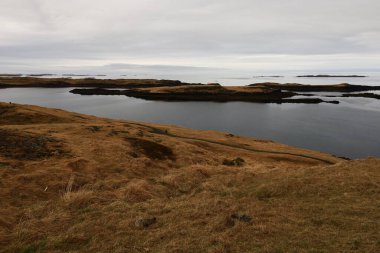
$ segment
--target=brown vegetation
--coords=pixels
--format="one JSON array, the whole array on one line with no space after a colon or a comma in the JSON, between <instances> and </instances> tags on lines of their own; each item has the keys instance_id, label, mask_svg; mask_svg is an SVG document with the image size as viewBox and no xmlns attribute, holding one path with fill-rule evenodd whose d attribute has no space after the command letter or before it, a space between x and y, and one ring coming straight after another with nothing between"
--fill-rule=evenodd
<instances>
[{"instance_id":1,"label":"brown vegetation","mask_svg":"<svg viewBox=\"0 0 380 253\"><path fill-rule=\"evenodd\" d=\"M59 140L44 135L40 135L17 130L9 129L0 129L0 156L7 158L15 159L20 160L34 160L48 158L54 156L61 156L65 153L68 153L63 148Z\"/></svg>"},{"instance_id":2,"label":"brown vegetation","mask_svg":"<svg viewBox=\"0 0 380 253\"><path fill-rule=\"evenodd\" d=\"M169 86L142 88L140 87L123 90L119 90L96 88L77 88L69 91L74 94L87 95L122 95L150 100L175 101L211 101L218 102L239 101L261 103L300 103L311 104L328 103L339 104L339 101L325 101L319 98L291 98L294 96L301 95L287 90L280 87L271 87L263 85L251 86L223 86L212 84L206 85L187 85Z\"/></svg>"},{"instance_id":3,"label":"brown vegetation","mask_svg":"<svg viewBox=\"0 0 380 253\"><path fill-rule=\"evenodd\" d=\"M12 105L12 117L0 118L0 252L229 252L380 252L379 222L380 196L380 161L376 159L348 161L318 152L295 148L269 141L259 140L210 131L199 131L175 127L104 119L32 106ZM70 155L50 155L57 149L56 145ZM0 111L9 115L8 104L0 103ZM45 115L42 121L27 116L36 113ZM22 123L22 119L29 118L28 122Z\"/></svg>"},{"instance_id":4,"label":"brown vegetation","mask_svg":"<svg viewBox=\"0 0 380 253\"><path fill-rule=\"evenodd\" d=\"M213 84L207 85L188 85L172 86L141 88L135 88L124 90L109 90L96 88L94 89L74 89L69 92L82 95L122 95L151 100L176 101L216 101L220 102L231 101L244 101L265 103L274 102L280 103L284 101L284 98L288 98L297 94L289 92L282 92L281 90L269 88L253 87L245 86L225 87Z\"/></svg>"},{"instance_id":5,"label":"brown vegetation","mask_svg":"<svg viewBox=\"0 0 380 253\"><path fill-rule=\"evenodd\" d=\"M106 79L84 78L75 79L67 78L50 78L28 77L20 77L16 76L10 77L4 76L0 76L0 88L19 87L43 87L47 88L70 87L89 87L112 88L122 88L145 87L175 86L182 85L192 85L188 83L183 83L179 81L173 80L140 79Z\"/></svg>"},{"instance_id":6,"label":"brown vegetation","mask_svg":"<svg viewBox=\"0 0 380 253\"><path fill-rule=\"evenodd\" d=\"M147 157L151 159L156 160L154 159L162 160L166 159L175 160L175 156L173 153L172 149L161 144L151 141L140 138L136 138L130 137L125 139L131 144L131 145L133 149L140 153L141 152Z\"/></svg>"}]
</instances>

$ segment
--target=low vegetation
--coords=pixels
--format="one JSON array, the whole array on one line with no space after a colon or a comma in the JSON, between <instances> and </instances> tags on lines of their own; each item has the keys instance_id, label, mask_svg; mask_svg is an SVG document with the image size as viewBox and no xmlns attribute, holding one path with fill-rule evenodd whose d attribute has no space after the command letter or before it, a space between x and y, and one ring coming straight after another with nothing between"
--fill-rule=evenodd
<instances>
[{"instance_id":1,"label":"low vegetation","mask_svg":"<svg viewBox=\"0 0 380 253\"><path fill-rule=\"evenodd\" d=\"M273 142L240 137L229 134L210 131L199 131L168 126L111 120L31 106L11 105L0 102L0 252L208 252L212 253L243 252L380 252L380 160L373 158L364 160L348 161L318 152L295 148ZM36 113L45 116L21 123L19 117L25 118ZM1 117L11 109L13 117Z\"/></svg>"},{"instance_id":2,"label":"low vegetation","mask_svg":"<svg viewBox=\"0 0 380 253\"><path fill-rule=\"evenodd\" d=\"M91 87L114 88L122 88L145 87L175 86L182 85L193 85L189 83L183 83L179 81L175 80L167 80L145 79L109 79L87 78L79 78L75 79L69 78L57 78L51 77L47 78L40 78L38 75L34 76L25 77L15 76L9 76L0 75L0 88L19 87L45 87L49 88L68 87Z\"/></svg>"}]
</instances>

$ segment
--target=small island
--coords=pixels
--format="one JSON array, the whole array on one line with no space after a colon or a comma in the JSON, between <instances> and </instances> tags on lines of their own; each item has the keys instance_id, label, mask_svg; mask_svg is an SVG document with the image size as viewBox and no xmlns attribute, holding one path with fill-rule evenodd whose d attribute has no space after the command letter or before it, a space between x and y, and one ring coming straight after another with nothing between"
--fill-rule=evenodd
<instances>
[{"instance_id":1,"label":"small island","mask_svg":"<svg viewBox=\"0 0 380 253\"><path fill-rule=\"evenodd\" d=\"M360 75L331 75L321 74L319 75L299 75L296 77L300 77L317 78L343 78L341 77L346 78L344 77L351 78L363 78L368 76Z\"/></svg>"},{"instance_id":2,"label":"small island","mask_svg":"<svg viewBox=\"0 0 380 253\"><path fill-rule=\"evenodd\" d=\"M262 103L276 103L280 104L285 103L297 103L316 104L324 102L329 103L340 103L337 101L325 101L319 98L291 98L299 94L296 93L268 87L232 86L221 86L217 84L209 84L207 85L198 85L166 87L137 88L122 90L105 89L101 88L85 89L74 89L69 92L74 94L87 95L122 95L149 100L174 101L204 101L221 102L236 101Z\"/></svg>"},{"instance_id":3,"label":"small island","mask_svg":"<svg viewBox=\"0 0 380 253\"><path fill-rule=\"evenodd\" d=\"M202 84L200 83L188 83L177 80L133 79L106 79L84 78L79 79L63 78L57 78L17 77L0 77L0 88L23 88L30 87L59 88L72 87L71 93L83 95L113 95L126 96L150 100L173 101L201 101L224 102L235 101L261 103L296 103L313 104L326 103L339 104L339 101L325 100L319 97L364 97L368 98L379 99L379 95L368 92L371 91L380 90L380 86L351 85L346 83L331 85L308 85L293 83L280 84L271 82L257 83L246 86L222 86L217 83ZM338 94L330 96L321 95L317 92L330 92L347 93L343 95ZM354 94L353 92L366 92L365 94L361 93ZM306 94L308 92L314 92Z\"/></svg>"},{"instance_id":4,"label":"small island","mask_svg":"<svg viewBox=\"0 0 380 253\"><path fill-rule=\"evenodd\" d=\"M380 90L380 86L353 85L346 83L330 85L309 85L293 83L288 83L284 84L269 82L259 83L248 85L251 87L264 87L268 88L284 90L296 92L356 92Z\"/></svg>"},{"instance_id":5,"label":"small island","mask_svg":"<svg viewBox=\"0 0 380 253\"><path fill-rule=\"evenodd\" d=\"M218 84L200 84L171 86L134 88L119 90L100 88L102 87L88 89L82 88L73 89L70 92L74 94L87 95L122 95L149 100L174 101L209 101L220 102L237 101L261 103L296 103L313 104L326 103L339 104L339 101L326 101L320 98L310 98L313 96L321 96L316 92L335 92L346 93L367 91L374 90L380 90L380 86L368 86L344 84L332 85L313 85L291 84L267 83L258 83L246 86L222 86ZM364 97L377 99L378 95L370 93L363 94L346 94L345 97ZM317 94L303 94L298 92L313 92ZM334 96L323 96L326 97L344 97L339 95Z\"/></svg>"}]
</instances>

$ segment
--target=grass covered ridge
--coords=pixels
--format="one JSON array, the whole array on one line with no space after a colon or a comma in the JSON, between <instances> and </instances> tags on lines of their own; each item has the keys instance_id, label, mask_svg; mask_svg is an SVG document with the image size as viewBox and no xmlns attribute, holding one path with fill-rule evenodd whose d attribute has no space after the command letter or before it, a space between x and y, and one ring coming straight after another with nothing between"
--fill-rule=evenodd
<instances>
[{"instance_id":1,"label":"grass covered ridge","mask_svg":"<svg viewBox=\"0 0 380 253\"><path fill-rule=\"evenodd\" d=\"M265 140L259 140L210 131L199 131L170 126L111 120L33 106L12 105L0 103L0 223L0 252L227 252L380 252L379 222L380 218L380 161L376 159L346 161L326 154L292 147ZM44 117L31 117L37 113ZM31 120L24 123L20 118Z\"/></svg>"}]
</instances>

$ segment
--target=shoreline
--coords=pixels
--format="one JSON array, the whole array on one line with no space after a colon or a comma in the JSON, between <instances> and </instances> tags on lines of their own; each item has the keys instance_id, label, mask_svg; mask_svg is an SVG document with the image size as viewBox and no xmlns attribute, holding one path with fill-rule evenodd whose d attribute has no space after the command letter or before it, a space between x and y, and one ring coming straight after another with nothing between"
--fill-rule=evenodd
<instances>
[{"instance_id":1,"label":"shoreline","mask_svg":"<svg viewBox=\"0 0 380 253\"><path fill-rule=\"evenodd\" d=\"M380 99L378 95L367 92L374 90L380 90L380 86L373 86L342 84L330 85L306 85L294 83L282 84L269 82L252 84L245 86L222 86L217 83L203 84L191 83L187 83L176 80L136 79L98 79L88 78L80 79L58 78L12 77L8 78L0 77L0 88L25 88L29 87L52 88L75 88L69 92L74 94L85 95L122 95L149 100L172 101L205 101L220 102L239 101L259 103L278 103L276 104L289 103L318 104L321 103L340 104L337 100L330 101L319 98L309 98L312 96L318 96L320 92L336 92L347 93L367 91L366 94L344 94L341 96L323 96L326 97L362 97L374 99ZM303 94L297 92L312 92L315 94ZM305 96L302 98L292 98L296 96Z\"/></svg>"},{"instance_id":2,"label":"shoreline","mask_svg":"<svg viewBox=\"0 0 380 253\"><path fill-rule=\"evenodd\" d=\"M60 110L28 105L0 103L0 174L1 178L0 197L1 201L0 213L2 218L0 229L0 246L4 252L25 252L31 248L41 251L51 251L64 252L75 247L75 252L91 251L100 252L115 252L121 248L114 242L129 242L122 247L127 250L131 244L139 248L146 248L153 252L173 252L173 242L183 250L200 252L214 247L216 238L228 238L231 252L250 252L255 247L260 251L267 250L269 246L288 242L289 234L293 234L292 242L301 245L296 249L324 248L328 241L329 251L351 250L350 242L364 233L370 239L360 246L363 251L369 251L377 246L378 221L377 217L378 197L379 159L372 158L355 160L346 160L321 152L298 148L267 140L244 137L216 131L204 131L167 125L102 118ZM308 240L317 234L320 240ZM100 233L103 240L93 240ZM298 233L301 221L304 232Z\"/></svg>"}]
</instances>

